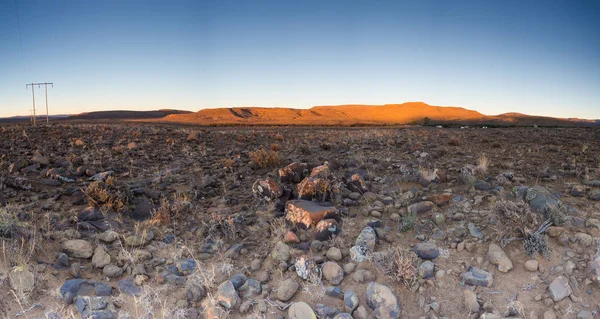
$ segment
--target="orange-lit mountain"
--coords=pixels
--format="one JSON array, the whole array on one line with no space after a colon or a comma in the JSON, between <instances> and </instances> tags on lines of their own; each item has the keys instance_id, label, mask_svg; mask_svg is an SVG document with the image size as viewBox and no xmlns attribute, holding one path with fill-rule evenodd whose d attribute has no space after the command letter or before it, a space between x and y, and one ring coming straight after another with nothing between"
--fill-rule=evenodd
<instances>
[{"instance_id":1,"label":"orange-lit mountain","mask_svg":"<svg viewBox=\"0 0 600 319\"><path fill-rule=\"evenodd\" d=\"M566 126L585 126L598 125L600 121L575 119L565 119L526 115L518 113L508 113L495 116L488 116L475 111L459 107L452 107L432 106L422 102L409 102L401 104L368 105L315 106L309 109L246 107L204 109L195 113L183 114L172 114L157 120L161 122L170 122L205 125L367 125L387 125L417 123L422 123L425 117L429 118L432 124L454 123L459 124L519 125Z\"/></svg>"}]
</instances>

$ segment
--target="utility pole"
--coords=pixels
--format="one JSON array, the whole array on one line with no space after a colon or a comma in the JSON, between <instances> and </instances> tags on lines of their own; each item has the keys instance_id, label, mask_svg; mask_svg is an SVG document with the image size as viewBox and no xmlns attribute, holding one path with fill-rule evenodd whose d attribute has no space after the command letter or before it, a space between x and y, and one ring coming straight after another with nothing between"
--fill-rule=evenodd
<instances>
[{"instance_id":1,"label":"utility pole","mask_svg":"<svg viewBox=\"0 0 600 319\"><path fill-rule=\"evenodd\" d=\"M35 105L34 86L37 85L39 89L43 84L45 87L46 109L47 117L46 115L47 121L48 124L49 120L48 106L47 89L47 85L51 85L53 88L53 83L43 82L45 83L34 83L26 84L26 90L30 85L32 89L33 107L33 123L35 126L36 122L36 112Z\"/></svg>"}]
</instances>

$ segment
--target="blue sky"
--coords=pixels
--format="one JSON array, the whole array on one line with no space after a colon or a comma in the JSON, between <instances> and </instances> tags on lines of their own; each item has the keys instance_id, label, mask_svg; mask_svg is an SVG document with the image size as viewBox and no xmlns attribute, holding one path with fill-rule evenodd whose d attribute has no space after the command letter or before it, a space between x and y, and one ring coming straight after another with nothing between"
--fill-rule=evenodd
<instances>
[{"instance_id":1,"label":"blue sky","mask_svg":"<svg viewBox=\"0 0 600 319\"><path fill-rule=\"evenodd\" d=\"M513 112L563 117L600 118L600 1L327 1L246 1L144 1L2 0L0 4L0 116L27 115L31 107L31 91L25 89L25 83L46 81L56 83L49 91L50 112L56 114L112 109L145 110L163 108L195 110L210 107L253 106L280 106L306 108L316 105L332 105L352 103L377 104L423 101L435 105L456 105L490 114ZM39 112L44 106L43 89L35 94Z\"/></svg>"}]
</instances>

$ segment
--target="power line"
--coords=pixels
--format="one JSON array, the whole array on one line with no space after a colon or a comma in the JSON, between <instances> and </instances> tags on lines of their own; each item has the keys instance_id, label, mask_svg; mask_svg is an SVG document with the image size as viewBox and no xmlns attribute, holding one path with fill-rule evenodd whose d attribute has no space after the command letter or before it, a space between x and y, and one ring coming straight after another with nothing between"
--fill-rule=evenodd
<instances>
[{"instance_id":1,"label":"power line","mask_svg":"<svg viewBox=\"0 0 600 319\"><path fill-rule=\"evenodd\" d=\"M21 54L22 58L24 57L24 53L23 49L22 40L21 27L19 15L18 4L18 0L14 0L15 7L16 11L16 15L18 24L18 29L19 39Z\"/></svg>"},{"instance_id":2,"label":"power line","mask_svg":"<svg viewBox=\"0 0 600 319\"><path fill-rule=\"evenodd\" d=\"M34 83L26 84L26 90L30 85L32 89L32 100L33 106L32 113L32 119L34 126L36 123L36 116L35 99L34 86L37 85L39 89L43 84L45 87L46 106L46 110L47 116L46 115L47 123L49 122L48 103L47 90L47 86L50 85L53 87L53 83L43 82L45 83Z\"/></svg>"}]
</instances>

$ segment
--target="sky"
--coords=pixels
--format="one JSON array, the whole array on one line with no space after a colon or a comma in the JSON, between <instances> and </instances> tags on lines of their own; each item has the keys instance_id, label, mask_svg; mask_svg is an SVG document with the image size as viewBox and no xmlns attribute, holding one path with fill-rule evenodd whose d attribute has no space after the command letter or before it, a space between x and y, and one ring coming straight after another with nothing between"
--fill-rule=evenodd
<instances>
[{"instance_id":1,"label":"sky","mask_svg":"<svg viewBox=\"0 0 600 319\"><path fill-rule=\"evenodd\" d=\"M600 119L600 1L527 1L415 1L289 0L260 1L194 0L190 1L66 0L0 0L0 116L28 115L32 106L31 89L24 84L34 82L54 82L54 88L48 88L50 114L71 114L101 110L149 110L168 108L196 111L203 108L249 106L309 108L316 105L379 104L422 101L432 105L465 107L490 115L511 112L562 117ZM45 112L44 87L35 91L37 112Z\"/></svg>"}]
</instances>

